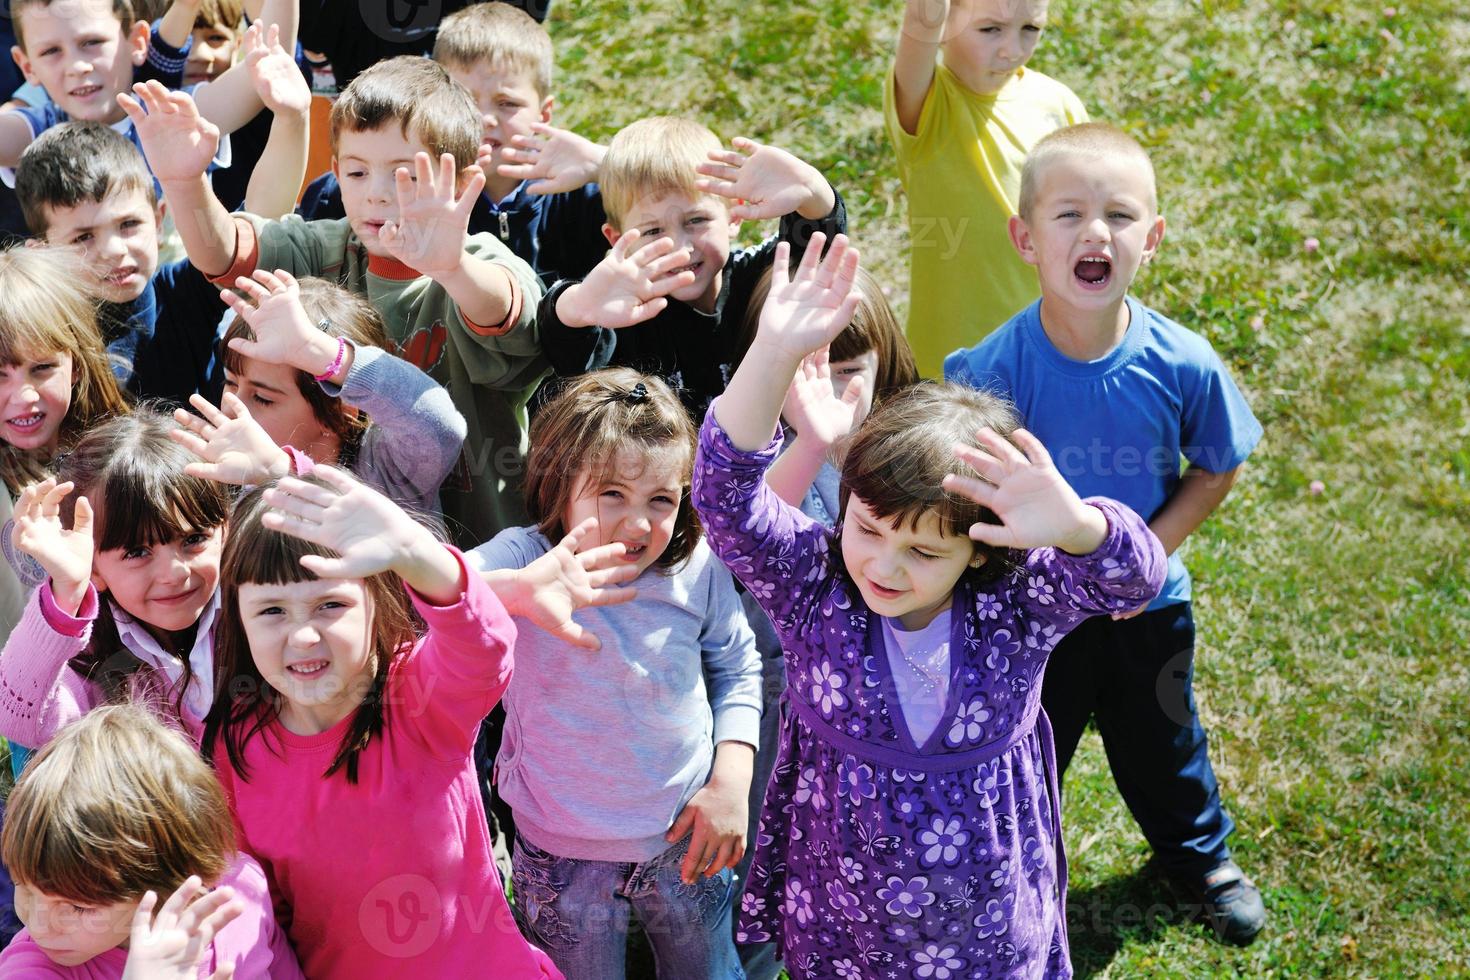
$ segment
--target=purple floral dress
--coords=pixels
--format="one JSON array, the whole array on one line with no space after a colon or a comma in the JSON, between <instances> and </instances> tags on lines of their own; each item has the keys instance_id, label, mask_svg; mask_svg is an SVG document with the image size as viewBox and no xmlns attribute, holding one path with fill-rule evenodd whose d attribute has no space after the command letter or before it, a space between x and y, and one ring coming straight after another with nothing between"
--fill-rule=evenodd
<instances>
[{"instance_id":1,"label":"purple floral dress","mask_svg":"<svg viewBox=\"0 0 1470 980\"><path fill-rule=\"evenodd\" d=\"M958 980L1071 975L1064 919L1065 875L1049 725L1039 706L1046 658L1062 636L1089 615L1132 609L1156 595L1166 572L1162 548L1137 514L1112 500L1092 500L1108 516L1108 537L1096 552L1079 558L1051 549L1034 549L1015 571L978 589L961 580L953 599L949 699L943 720L923 745L913 744L894 686L879 625L842 568L837 534L779 500L763 481L779 443L752 454L735 450L710 413L702 429L692 494L712 547L769 614L783 640L789 681L783 705L782 743L763 809L755 856L741 907L737 939L744 942L776 941L793 978Z\"/></svg>"}]
</instances>

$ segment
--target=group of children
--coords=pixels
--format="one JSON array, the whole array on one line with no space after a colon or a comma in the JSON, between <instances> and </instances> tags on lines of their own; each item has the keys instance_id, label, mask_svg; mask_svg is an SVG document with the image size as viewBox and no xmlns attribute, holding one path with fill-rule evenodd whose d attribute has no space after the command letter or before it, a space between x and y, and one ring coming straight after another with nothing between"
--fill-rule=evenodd
<instances>
[{"instance_id":1,"label":"group of children","mask_svg":"<svg viewBox=\"0 0 1470 980\"><path fill-rule=\"evenodd\" d=\"M908 0L884 108L910 203L912 304L905 332L847 238L843 199L818 170L784 150L662 115L628 125L604 147L552 126L551 38L516 5L474 3L439 23L432 57L396 56L357 73L330 107L331 173L306 174L310 88L296 49L296 3L179 0L151 26L124 0L15 0L16 61L46 103L0 110L0 152L36 242L0 253L0 474L7 484L0 721L17 773L0 842L24 928L0 955L4 977L622 977L635 918L664 978L1069 976L1061 777L1094 716L1119 788L1160 860L1226 941L1248 944L1265 922L1260 893L1229 857L1229 831L1192 695L1193 617L1179 546L1224 498L1262 431L1209 343L1127 295L1165 233L1148 154L1122 130L1092 122L1067 88L1025 67L1045 24L1047 0ZM757 247L735 244L743 220L781 224Z\"/></svg>"}]
</instances>

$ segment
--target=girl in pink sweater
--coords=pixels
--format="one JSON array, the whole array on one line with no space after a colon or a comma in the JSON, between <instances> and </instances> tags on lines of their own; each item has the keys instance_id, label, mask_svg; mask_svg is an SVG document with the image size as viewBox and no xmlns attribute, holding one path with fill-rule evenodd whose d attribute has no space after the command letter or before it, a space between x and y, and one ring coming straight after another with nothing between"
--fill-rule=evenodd
<instances>
[{"instance_id":1,"label":"girl in pink sweater","mask_svg":"<svg viewBox=\"0 0 1470 980\"><path fill-rule=\"evenodd\" d=\"M384 497L333 467L319 467L310 479L291 479L247 493L236 508L222 563L222 609L216 645L219 695L206 722L204 752L213 757L236 821L241 845L259 860L272 884L278 915L312 980L474 976L561 977L548 958L524 940L513 922L494 864L471 752L478 725L510 683L516 614L560 635L574 633L569 614L578 606L630 598L626 591L599 588L627 577L627 568L599 572L624 552L620 544L575 553L596 522L588 521L540 560L519 571L490 573L488 581L468 571L463 558ZM416 636L416 618L428 629Z\"/></svg>"}]
</instances>

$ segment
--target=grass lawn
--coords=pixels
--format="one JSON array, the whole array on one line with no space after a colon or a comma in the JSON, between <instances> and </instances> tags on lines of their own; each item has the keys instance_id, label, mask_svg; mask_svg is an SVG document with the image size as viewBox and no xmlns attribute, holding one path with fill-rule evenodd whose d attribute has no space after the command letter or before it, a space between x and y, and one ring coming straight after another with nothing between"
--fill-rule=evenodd
<instances>
[{"instance_id":1,"label":"grass lawn","mask_svg":"<svg viewBox=\"0 0 1470 980\"><path fill-rule=\"evenodd\" d=\"M1160 258L1138 281L1136 295L1208 337L1231 366L1268 432L1224 509L1187 545L1201 630L1197 685L1227 803L1239 826L1234 844L1240 863L1262 884L1273 919L1258 943L1243 952L1211 943L1143 868L1148 852L1112 787L1096 736L1089 736L1069 777L1065 821L1070 852L1073 956L1080 975L1132 976L1449 974L1470 958L1470 788L1462 766L1470 750L1466 640L1470 627L1470 337L1466 211L1470 195L1470 25L1447 0L1383 7L1326 0L1213 2L1054 0L1053 21L1032 64L1074 88L1095 116L1128 127L1154 152L1169 231ZM847 196L855 237L900 311L906 305L905 206L881 124L880 94L902 7L900 0L824 0L820 3L719 0L555 0L550 21L559 59L559 122L601 139L640 115L673 111L704 119L725 138L741 134L787 146L823 168Z\"/></svg>"}]
</instances>

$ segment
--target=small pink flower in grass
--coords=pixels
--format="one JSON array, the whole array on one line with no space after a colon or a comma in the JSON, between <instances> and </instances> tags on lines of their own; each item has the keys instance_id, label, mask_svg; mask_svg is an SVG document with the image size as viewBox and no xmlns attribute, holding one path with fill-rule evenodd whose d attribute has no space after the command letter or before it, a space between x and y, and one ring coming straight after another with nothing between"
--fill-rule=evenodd
<instances>
[{"instance_id":1,"label":"small pink flower in grass","mask_svg":"<svg viewBox=\"0 0 1470 980\"><path fill-rule=\"evenodd\" d=\"M1308 491L1310 495L1315 496L1321 495L1325 490L1325 483L1320 480L1313 480L1309 483Z\"/></svg>"},{"instance_id":2,"label":"small pink flower in grass","mask_svg":"<svg viewBox=\"0 0 1470 980\"><path fill-rule=\"evenodd\" d=\"M1249 325L1252 330L1258 332L1264 329L1265 321L1263 317L1259 315L1257 315L1250 320Z\"/></svg>"},{"instance_id":3,"label":"small pink flower in grass","mask_svg":"<svg viewBox=\"0 0 1470 980\"><path fill-rule=\"evenodd\" d=\"M1397 9L1391 6L1384 8L1383 13L1384 18L1391 19L1397 15Z\"/></svg>"},{"instance_id":4,"label":"small pink flower in grass","mask_svg":"<svg viewBox=\"0 0 1470 980\"><path fill-rule=\"evenodd\" d=\"M1320 241L1315 237L1307 237L1303 243L1305 251L1309 253L1313 253L1319 250L1320 246Z\"/></svg>"}]
</instances>

